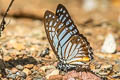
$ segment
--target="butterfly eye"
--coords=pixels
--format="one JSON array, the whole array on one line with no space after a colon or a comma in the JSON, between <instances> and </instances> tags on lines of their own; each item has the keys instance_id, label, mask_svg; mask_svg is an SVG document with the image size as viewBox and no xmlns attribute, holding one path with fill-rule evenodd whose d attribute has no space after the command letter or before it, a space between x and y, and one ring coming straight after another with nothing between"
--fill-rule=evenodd
<instances>
[{"instance_id":1,"label":"butterfly eye","mask_svg":"<svg viewBox=\"0 0 120 80\"><path fill-rule=\"evenodd\" d=\"M66 71L73 69L74 69L78 66L85 65L87 64L93 59L92 54L92 49L89 44L89 43L85 37L81 34L79 32L73 21L70 16L67 10L63 5L59 4L56 10L56 14L54 14L54 13L50 11L46 11L44 17L45 21L44 19L45 30L48 38L48 40L54 52L58 58L59 62L58 64L58 68L61 70Z\"/></svg>"}]
</instances>

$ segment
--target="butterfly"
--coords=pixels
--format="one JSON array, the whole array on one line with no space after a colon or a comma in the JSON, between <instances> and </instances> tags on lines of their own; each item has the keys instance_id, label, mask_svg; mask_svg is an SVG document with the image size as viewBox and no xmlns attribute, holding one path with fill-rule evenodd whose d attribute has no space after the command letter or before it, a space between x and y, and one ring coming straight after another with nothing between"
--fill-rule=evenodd
<instances>
[{"instance_id":1,"label":"butterfly","mask_svg":"<svg viewBox=\"0 0 120 80\"><path fill-rule=\"evenodd\" d=\"M57 65L57 68L63 71L67 71L80 68L83 68L89 65L89 64L93 59L93 53L92 48L91 48L89 43L85 37L81 34L79 32L76 26L70 16L66 8L61 4L60 3L57 7L55 15L53 12L52 12L48 10L45 12L44 17L44 23L45 29L47 36L49 42L51 46L59 61Z\"/></svg>"}]
</instances>

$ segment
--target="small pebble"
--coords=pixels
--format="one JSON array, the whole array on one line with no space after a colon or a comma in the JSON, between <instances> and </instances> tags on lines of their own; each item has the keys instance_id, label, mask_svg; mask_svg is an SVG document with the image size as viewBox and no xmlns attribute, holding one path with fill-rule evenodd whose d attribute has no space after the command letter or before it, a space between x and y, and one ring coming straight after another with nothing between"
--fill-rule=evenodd
<instances>
[{"instance_id":1,"label":"small pebble","mask_svg":"<svg viewBox=\"0 0 120 80\"><path fill-rule=\"evenodd\" d=\"M101 77L104 77L109 75L113 70L113 66L110 64L103 62L105 63L97 62L97 64L96 62L94 66L90 65L92 66L90 67L92 72L97 75Z\"/></svg>"},{"instance_id":2,"label":"small pebble","mask_svg":"<svg viewBox=\"0 0 120 80\"><path fill-rule=\"evenodd\" d=\"M4 59L4 61L8 61L12 59L13 58L9 56L5 56Z\"/></svg>"},{"instance_id":3,"label":"small pebble","mask_svg":"<svg viewBox=\"0 0 120 80\"><path fill-rule=\"evenodd\" d=\"M2 77L2 74L0 74L0 77Z\"/></svg>"},{"instance_id":4,"label":"small pebble","mask_svg":"<svg viewBox=\"0 0 120 80\"><path fill-rule=\"evenodd\" d=\"M25 75L30 75L31 74L31 70L30 70L26 68L22 71L25 73L27 74Z\"/></svg>"},{"instance_id":5,"label":"small pebble","mask_svg":"<svg viewBox=\"0 0 120 80\"><path fill-rule=\"evenodd\" d=\"M70 78L67 80L77 80L74 78Z\"/></svg>"},{"instance_id":6,"label":"small pebble","mask_svg":"<svg viewBox=\"0 0 120 80\"><path fill-rule=\"evenodd\" d=\"M26 80L33 80L32 77L28 76L27 75Z\"/></svg>"},{"instance_id":7,"label":"small pebble","mask_svg":"<svg viewBox=\"0 0 120 80\"><path fill-rule=\"evenodd\" d=\"M56 69L56 67L51 65L47 65L49 66L42 66L40 69L44 71L48 70L49 69Z\"/></svg>"},{"instance_id":8,"label":"small pebble","mask_svg":"<svg viewBox=\"0 0 120 80\"><path fill-rule=\"evenodd\" d=\"M120 70L119 72L115 72L115 73L113 76L112 74L112 78L119 79L120 79Z\"/></svg>"},{"instance_id":9,"label":"small pebble","mask_svg":"<svg viewBox=\"0 0 120 80\"><path fill-rule=\"evenodd\" d=\"M30 69L33 68L34 65L32 64L28 64L23 67Z\"/></svg>"},{"instance_id":10,"label":"small pebble","mask_svg":"<svg viewBox=\"0 0 120 80\"><path fill-rule=\"evenodd\" d=\"M17 76L16 74L9 74L8 73L7 78L15 79Z\"/></svg>"},{"instance_id":11,"label":"small pebble","mask_svg":"<svg viewBox=\"0 0 120 80\"><path fill-rule=\"evenodd\" d=\"M16 75L25 79L27 77L26 73L20 71L15 74L18 74Z\"/></svg>"},{"instance_id":12,"label":"small pebble","mask_svg":"<svg viewBox=\"0 0 120 80\"><path fill-rule=\"evenodd\" d=\"M40 76L41 77L35 77L31 80L46 80L44 78Z\"/></svg>"},{"instance_id":13,"label":"small pebble","mask_svg":"<svg viewBox=\"0 0 120 80\"><path fill-rule=\"evenodd\" d=\"M114 53L116 50L116 42L114 37L110 32L105 39L105 40L101 49L101 52L106 53Z\"/></svg>"},{"instance_id":14,"label":"small pebble","mask_svg":"<svg viewBox=\"0 0 120 80\"><path fill-rule=\"evenodd\" d=\"M16 50L21 50L25 49L25 46L23 44L19 43L14 43L13 46Z\"/></svg>"},{"instance_id":15,"label":"small pebble","mask_svg":"<svg viewBox=\"0 0 120 80\"><path fill-rule=\"evenodd\" d=\"M11 72L14 74L15 73L19 70L15 68L12 68Z\"/></svg>"},{"instance_id":16,"label":"small pebble","mask_svg":"<svg viewBox=\"0 0 120 80\"><path fill-rule=\"evenodd\" d=\"M25 68L21 65L17 65L16 68L20 70L23 70Z\"/></svg>"},{"instance_id":17,"label":"small pebble","mask_svg":"<svg viewBox=\"0 0 120 80\"><path fill-rule=\"evenodd\" d=\"M57 79L58 80L62 80L62 75L53 75L49 77L49 80L56 80Z\"/></svg>"},{"instance_id":18,"label":"small pebble","mask_svg":"<svg viewBox=\"0 0 120 80\"><path fill-rule=\"evenodd\" d=\"M37 66L33 66L34 71L35 70L38 70L40 68Z\"/></svg>"},{"instance_id":19,"label":"small pebble","mask_svg":"<svg viewBox=\"0 0 120 80\"><path fill-rule=\"evenodd\" d=\"M6 74L12 74L11 70L7 69L5 69Z\"/></svg>"},{"instance_id":20,"label":"small pebble","mask_svg":"<svg viewBox=\"0 0 120 80\"><path fill-rule=\"evenodd\" d=\"M97 1L95 0L84 0L83 3L83 9L86 11L91 11L97 8Z\"/></svg>"},{"instance_id":21,"label":"small pebble","mask_svg":"<svg viewBox=\"0 0 120 80\"><path fill-rule=\"evenodd\" d=\"M59 71L60 70L56 69L54 70L47 75L46 76L46 77L48 80L50 76L55 75L59 75Z\"/></svg>"}]
</instances>

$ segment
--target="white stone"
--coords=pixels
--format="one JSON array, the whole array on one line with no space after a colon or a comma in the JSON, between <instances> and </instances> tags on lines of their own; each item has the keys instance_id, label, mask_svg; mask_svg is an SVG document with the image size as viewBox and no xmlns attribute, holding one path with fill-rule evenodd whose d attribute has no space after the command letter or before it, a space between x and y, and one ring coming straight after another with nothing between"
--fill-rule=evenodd
<instances>
[{"instance_id":1,"label":"white stone","mask_svg":"<svg viewBox=\"0 0 120 80\"><path fill-rule=\"evenodd\" d=\"M49 66L42 66L40 69L44 71L48 70L49 69L56 69L56 67L52 65L47 65Z\"/></svg>"},{"instance_id":2,"label":"white stone","mask_svg":"<svg viewBox=\"0 0 120 80\"><path fill-rule=\"evenodd\" d=\"M106 38L105 39L105 40L101 49L101 52L108 53L114 53L116 50L116 44L114 36L110 33L111 34L108 34Z\"/></svg>"},{"instance_id":3,"label":"white stone","mask_svg":"<svg viewBox=\"0 0 120 80\"><path fill-rule=\"evenodd\" d=\"M67 80L77 80L74 78L70 78Z\"/></svg>"},{"instance_id":4,"label":"white stone","mask_svg":"<svg viewBox=\"0 0 120 80\"><path fill-rule=\"evenodd\" d=\"M84 1L83 6L84 10L86 11L90 11L94 10L97 6L97 1L95 0L82 0Z\"/></svg>"},{"instance_id":5,"label":"white stone","mask_svg":"<svg viewBox=\"0 0 120 80\"><path fill-rule=\"evenodd\" d=\"M55 75L59 75L59 71L60 70L56 69L54 70L49 74L45 76L47 77L45 78L49 79L50 76Z\"/></svg>"}]
</instances>

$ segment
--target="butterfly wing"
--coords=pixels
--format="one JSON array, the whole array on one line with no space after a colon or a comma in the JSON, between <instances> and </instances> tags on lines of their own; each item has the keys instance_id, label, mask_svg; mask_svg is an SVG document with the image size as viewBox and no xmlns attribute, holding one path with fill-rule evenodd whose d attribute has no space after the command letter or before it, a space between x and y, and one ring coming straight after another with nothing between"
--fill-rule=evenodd
<instances>
[{"instance_id":1,"label":"butterfly wing","mask_svg":"<svg viewBox=\"0 0 120 80\"><path fill-rule=\"evenodd\" d=\"M55 54L57 55L58 59L62 58L63 56L62 55L62 51L60 39L61 35L60 34L62 31L61 27L66 27L62 24L64 23L61 23L57 17L56 18L55 14L50 11L46 11L44 17L44 21L45 29L48 39L49 42ZM64 34L63 32L62 34Z\"/></svg>"},{"instance_id":2,"label":"butterfly wing","mask_svg":"<svg viewBox=\"0 0 120 80\"><path fill-rule=\"evenodd\" d=\"M56 15L59 19L65 26L69 28L70 31L71 29L71 31L75 29L76 31L77 32L72 34L78 34L79 32L75 25L74 24L74 23L69 14L66 8L61 4L60 3L57 7L56 11Z\"/></svg>"},{"instance_id":3,"label":"butterfly wing","mask_svg":"<svg viewBox=\"0 0 120 80\"><path fill-rule=\"evenodd\" d=\"M59 61L63 63L62 65L65 64L69 64L69 68L70 67L74 65L80 65L88 63L89 61L93 59L92 54L92 50L86 38L81 34L79 32L71 18L68 12L64 6L60 4L59 4L56 11L56 15L50 11L46 11L44 17L45 20L44 21L45 28L48 39L52 48L54 52L58 57Z\"/></svg>"},{"instance_id":4,"label":"butterfly wing","mask_svg":"<svg viewBox=\"0 0 120 80\"><path fill-rule=\"evenodd\" d=\"M69 54L72 53L72 57L74 54L74 60L75 58L75 54L77 54L76 57L79 57L77 55L81 56L82 58L82 56L85 57L85 56L89 57L88 60L90 57L90 60L94 58L92 56L93 52L92 54L92 49L89 44L89 43L85 37L81 34L79 32L73 21L70 16L66 8L61 4L59 4L56 10L56 15L63 24L67 27L68 27L69 30L73 32L72 35L72 36L77 35L78 37L77 39L76 37L76 40L74 38L72 39L76 41L78 38L79 39L80 37L80 41L78 42L77 42L79 46L79 47L78 51L80 52L75 51L77 52L76 53L74 52L75 53L70 52L69 53ZM69 49L68 51L69 47L67 50L66 52L70 51ZM74 45L77 43L74 42L73 46ZM70 54L68 57L69 59ZM76 51L77 49L75 48ZM64 53L67 54L68 54L68 53ZM78 62L80 62L79 60ZM75 61L76 63L76 60Z\"/></svg>"}]
</instances>

